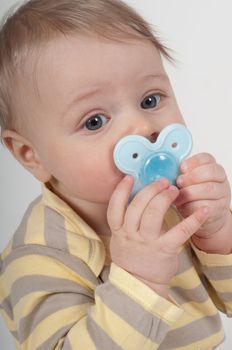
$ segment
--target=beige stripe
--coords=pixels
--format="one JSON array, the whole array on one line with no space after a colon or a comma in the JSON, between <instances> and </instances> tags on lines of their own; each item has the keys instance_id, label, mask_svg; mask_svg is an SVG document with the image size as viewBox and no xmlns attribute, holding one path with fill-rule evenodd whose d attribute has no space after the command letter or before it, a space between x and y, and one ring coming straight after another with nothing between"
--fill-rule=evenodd
<instances>
[{"instance_id":1,"label":"beige stripe","mask_svg":"<svg viewBox=\"0 0 232 350\"><path fill-rule=\"evenodd\" d=\"M179 287L173 287L170 289L170 293L171 295L178 304L181 305L185 303L192 302L202 303L206 302L209 298L208 294L205 289L203 285L199 285L198 287L191 289L186 289Z\"/></svg>"},{"instance_id":2,"label":"beige stripe","mask_svg":"<svg viewBox=\"0 0 232 350\"><path fill-rule=\"evenodd\" d=\"M23 277L19 279L15 282L13 286L12 297L11 301L13 306L17 304L20 299L26 295L34 292L43 291L47 293L74 293L82 295L91 299L94 299L93 293L90 289L86 289L76 283L66 279L36 275L32 276Z\"/></svg>"},{"instance_id":3,"label":"beige stripe","mask_svg":"<svg viewBox=\"0 0 232 350\"><path fill-rule=\"evenodd\" d=\"M96 347L96 349L103 350L122 350L122 348L117 345L104 331L104 330L99 327L94 321L93 319L88 318L87 321L87 329Z\"/></svg>"},{"instance_id":4,"label":"beige stripe","mask_svg":"<svg viewBox=\"0 0 232 350\"><path fill-rule=\"evenodd\" d=\"M113 285L109 281L102 286L99 286L96 290L96 295L100 297L105 305L132 327L135 329L145 337L151 339L153 342L160 343L171 327L159 317L156 317L141 306L135 302L120 290Z\"/></svg>"},{"instance_id":5,"label":"beige stripe","mask_svg":"<svg viewBox=\"0 0 232 350\"><path fill-rule=\"evenodd\" d=\"M30 204L25 213L20 224L17 229L13 237L12 248L12 250L16 248L17 247L24 245L24 241L26 233L27 225L27 221L33 209L33 207L41 201L42 196L39 196Z\"/></svg>"},{"instance_id":6,"label":"beige stripe","mask_svg":"<svg viewBox=\"0 0 232 350\"><path fill-rule=\"evenodd\" d=\"M48 339L42 344L38 347L37 346L36 350L43 350L54 349L57 344L63 337L67 336L68 331L72 328L75 323L70 323L72 324L67 325L59 330ZM62 345L61 343L59 349L66 350L66 348L62 347ZM73 349L76 350L78 349Z\"/></svg>"},{"instance_id":7,"label":"beige stripe","mask_svg":"<svg viewBox=\"0 0 232 350\"><path fill-rule=\"evenodd\" d=\"M45 246L35 245L27 245L14 250L10 255L6 257L3 263L1 274L3 274L5 270L11 262L15 260L24 256L31 255L36 255L45 256L56 259L66 266L73 270L74 272L83 277L89 281L93 284L98 284L97 280L93 273L83 261L76 257L71 255L66 252L61 251L50 248Z\"/></svg>"},{"instance_id":8,"label":"beige stripe","mask_svg":"<svg viewBox=\"0 0 232 350\"><path fill-rule=\"evenodd\" d=\"M232 266L224 266L208 267L204 266L203 265L202 270L209 279L214 280L230 280L232 277Z\"/></svg>"},{"instance_id":9,"label":"beige stripe","mask_svg":"<svg viewBox=\"0 0 232 350\"><path fill-rule=\"evenodd\" d=\"M67 243L67 240L65 226L65 221L63 216L52 209L48 207L45 207L44 216L44 236L46 244L54 249L57 249L68 252L69 251Z\"/></svg>"},{"instance_id":10,"label":"beige stripe","mask_svg":"<svg viewBox=\"0 0 232 350\"><path fill-rule=\"evenodd\" d=\"M94 299L86 295L82 294L75 294L70 292L68 293L58 294L47 296L45 301L44 299L33 309L31 313L22 319L21 320L19 326L19 334L20 342L24 342L30 335L40 322L57 311L82 304L89 304L94 302Z\"/></svg>"},{"instance_id":11,"label":"beige stripe","mask_svg":"<svg viewBox=\"0 0 232 350\"><path fill-rule=\"evenodd\" d=\"M192 343L198 342L204 339L213 335L221 330L222 326L219 314L215 314L217 315L205 317L200 320L194 321L187 325L178 329L169 332L167 336L161 345L160 344L159 350L166 350L188 345Z\"/></svg>"}]
</instances>

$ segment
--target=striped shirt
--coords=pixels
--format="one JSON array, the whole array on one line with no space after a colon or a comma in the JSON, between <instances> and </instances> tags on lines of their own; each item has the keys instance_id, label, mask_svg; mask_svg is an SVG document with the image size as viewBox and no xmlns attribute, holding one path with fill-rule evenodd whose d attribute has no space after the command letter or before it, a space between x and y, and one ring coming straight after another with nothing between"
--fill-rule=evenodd
<instances>
[{"instance_id":1,"label":"striped shirt","mask_svg":"<svg viewBox=\"0 0 232 350\"><path fill-rule=\"evenodd\" d=\"M202 252L187 243L180 252L180 267L170 285L170 292L173 302L166 300L128 273L111 262L107 240L102 241L98 235L64 202L44 186L43 194L30 205L21 223L9 244L1 255L0 270L0 311L8 327L14 338L17 349L28 350L96 350L166 350L171 349L208 350L214 348L223 341L224 335L218 309L232 316L232 255L221 256ZM170 228L180 220L174 210L170 210L166 218L166 223Z\"/></svg>"}]
</instances>

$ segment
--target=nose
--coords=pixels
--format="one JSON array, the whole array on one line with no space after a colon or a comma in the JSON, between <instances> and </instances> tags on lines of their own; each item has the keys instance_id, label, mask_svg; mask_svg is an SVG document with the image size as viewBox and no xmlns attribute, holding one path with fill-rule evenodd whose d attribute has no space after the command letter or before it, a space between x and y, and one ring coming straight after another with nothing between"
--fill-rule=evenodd
<instances>
[{"instance_id":1,"label":"nose","mask_svg":"<svg viewBox=\"0 0 232 350\"><path fill-rule=\"evenodd\" d=\"M140 135L147 138L150 142L154 143L157 139L158 136L160 132L163 127L158 126L154 121L154 117L145 115L145 116L141 114L141 115L134 116L132 119L133 127L132 125L130 134L135 135Z\"/></svg>"}]
</instances>

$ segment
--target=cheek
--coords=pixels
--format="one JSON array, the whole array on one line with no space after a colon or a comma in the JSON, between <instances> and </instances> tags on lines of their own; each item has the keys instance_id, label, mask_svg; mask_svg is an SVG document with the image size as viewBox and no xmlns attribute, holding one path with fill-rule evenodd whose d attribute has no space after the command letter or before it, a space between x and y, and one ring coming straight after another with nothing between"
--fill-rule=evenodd
<instances>
[{"instance_id":1,"label":"cheek","mask_svg":"<svg viewBox=\"0 0 232 350\"><path fill-rule=\"evenodd\" d=\"M57 162L55 166L56 169L53 174L56 179L65 186L70 193L76 197L91 201L102 202L108 202L112 193L118 182L122 179L123 175L115 166L113 160L112 152L106 150L105 152L95 151L93 149L89 150L85 146L85 152L81 152L79 147L78 151L68 153L61 151L59 155L59 165Z\"/></svg>"},{"instance_id":2,"label":"cheek","mask_svg":"<svg viewBox=\"0 0 232 350\"><path fill-rule=\"evenodd\" d=\"M85 195L89 197L95 198L97 200L101 201L101 199L105 201L109 199L114 189L118 183L123 177L123 174L117 170L113 162L109 156L99 155L98 157L94 157L90 160L83 161L79 167L77 167L77 176L80 186L78 186L80 191L83 192L83 196Z\"/></svg>"}]
</instances>

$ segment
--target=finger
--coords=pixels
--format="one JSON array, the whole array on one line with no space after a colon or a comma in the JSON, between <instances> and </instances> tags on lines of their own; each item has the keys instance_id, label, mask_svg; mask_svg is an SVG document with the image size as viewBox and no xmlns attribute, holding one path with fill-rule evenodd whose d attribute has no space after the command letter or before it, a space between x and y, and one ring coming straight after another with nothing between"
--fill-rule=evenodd
<instances>
[{"instance_id":1,"label":"finger","mask_svg":"<svg viewBox=\"0 0 232 350\"><path fill-rule=\"evenodd\" d=\"M208 207L210 216L211 218L212 216L216 219L220 218L225 211L225 207L229 207L229 200L226 201L225 198L221 198L223 199L213 200L202 200L189 202L185 204L178 206L178 209L183 217L187 217L188 216L194 212L199 208L204 206Z\"/></svg>"},{"instance_id":2,"label":"finger","mask_svg":"<svg viewBox=\"0 0 232 350\"><path fill-rule=\"evenodd\" d=\"M125 215L124 226L125 230L129 233L130 232L135 232L139 230L141 218L145 209L150 201L160 193L160 192L169 187L169 181L165 178L162 179L158 181L156 181L145 187L140 191L137 194L133 199L128 207Z\"/></svg>"},{"instance_id":3,"label":"finger","mask_svg":"<svg viewBox=\"0 0 232 350\"><path fill-rule=\"evenodd\" d=\"M216 163L211 163L209 164L205 164L191 170L181 175L177 178L176 182L179 188L181 188L195 184L212 181L217 182L224 182L226 179L226 174L224 168L220 165Z\"/></svg>"},{"instance_id":4,"label":"finger","mask_svg":"<svg viewBox=\"0 0 232 350\"><path fill-rule=\"evenodd\" d=\"M208 182L204 183L187 187L180 190L179 195L175 202L175 205L180 206L189 202L203 200L215 200L220 199L227 196L228 190L226 183L222 183L220 184L216 182Z\"/></svg>"},{"instance_id":5,"label":"finger","mask_svg":"<svg viewBox=\"0 0 232 350\"><path fill-rule=\"evenodd\" d=\"M208 164L211 163L215 163L215 159L211 154L205 153L201 153L196 155L195 155L185 160L182 163L180 167L180 171L183 173L184 173L202 165Z\"/></svg>"},{"instance_id":6,"label":"finger","mask_svg":"<svg viewBox=\"0 0 232 350\"><path fill-rule=\"evenodd\" d=\"M140 232L142 236L150 237L154 237L160 235L161 230L165 214L175 199L177 198L179 191L176 186L170 186L169 188L160 193L154 198L151 200L145 210L141 220L140 228Z\"/></svg>"},{"instance_id":7,"label":"finger","mask_svg":"<svg viewBox=\"0 0 232 350\"><path fill-rule=\"evenodd\" d=\"M209 214L209 211L207 207L202 207L197 210L191 215L185 219L162 236L163 241L164 245L165 243L168 251L169 250L173 252L178 251L180 247L190 239L192 235L196 233L204 223L207 219Z\"/></svg>"},{"instance_id":8,"label":"finger","mask_svg":"<svg viewBox=\"0 0 232 350\"><path fill-rule=\"evenodd\" d=\"M115 189L110 199L107 211L107 217L108 223L112 231L116 231L120 229L124 222L124 218L132 188L133 188L134 180L132 176L126 175L119 183Z\"/></svg>"}]
</instances>

